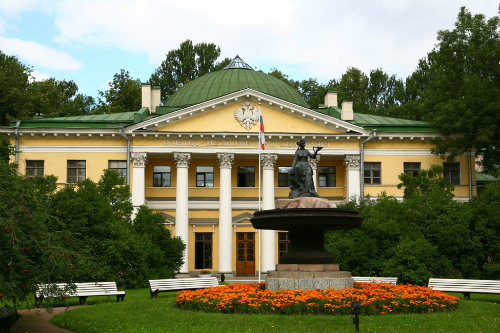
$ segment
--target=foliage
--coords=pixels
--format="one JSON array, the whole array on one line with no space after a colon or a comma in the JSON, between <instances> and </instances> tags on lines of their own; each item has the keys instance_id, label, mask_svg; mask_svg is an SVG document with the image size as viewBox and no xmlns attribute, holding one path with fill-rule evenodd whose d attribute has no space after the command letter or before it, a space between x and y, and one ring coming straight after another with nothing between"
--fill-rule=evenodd
<instances>
[{"instance_id":1,"label":"foliage","mask_svg":"<svg viewBox=\"0 0 500 333\"><path fill-rule=\"evenodd\" d=\"M74 241L81 248L89 252L92 258L90 267L87 271L79 273L78 278L81 282L110 280L128 288L140 286L144 286L149 278L172 278L182 264L182 256L184 249L184 245L181 240L172 238L169 231L163 226L164 218L145 207L140 208L132 225L130 217L132 210L129 187L123 184L124 181L115 170L106 170L97 184L88 179L76 184L67 185L57 193L51 203L51 209L53 216L57 217L69 230L82 236Z\"/></svg>"},{"instance_id":2,"label":"foliage","mask_svg":"<svg viewBox=\"0 0 500 333\"><path fill-rule=\"evenodd\" d=\"M325 246L336 258L343 269L350 270L356 275L365 276L398 276L399 281L422 285L426 283L429 277L466 278L484 278L485 274L481 267L486 261L486 257L480 258L481 249L490 246L496 239L483 236L477 232L477 225L473 217L478 215L472 205L455 201L451 192L452 186L442 178L442 167L432 166L429 170L423 170L415 177L410 174L401 174L399 188L404 188L404 201L401 202L384 194L374 200L367 199L360 202L351 202L345 207L358 210L364 219L362 226L358 229L327 233ZM485 223L487 233L495 233L494 223ZM495 216L484 213L483 218Z\"/></svg>"},{"instance_id":3,"label":"foliage","mask_svg":"<svg viewBox=\"0 0 500 333\"><path fill-rule=\"evenodd\" d=\"M166 58L151 76L149 82L153 85L161 87L161 98L163 102L180 87L193 80L203 75L213 71L219 70L229 63L230 59L227 58L218 63L216 61L219 57L221 52L219 47L212 43L201 43L194 45L191 40L187 40L180 44L179 49L172 50L167 53Z\"/></svg>"},{"instance_id":4,"label":"foliage","mask_svg":"<svg viewBox=\"0 0 500 333\"><path fill-rule=\"evenodd\" d=\"M500 280L500 219L498 218L500 215L500 182L495 182L486 186L480 197L473 200L471 204L473 208L473 227L479 242L482 246L478 254L478 261L481 266L482 272L482 277L486 279Z\"/></svg>"},{"instance_id":5,"label":"foliage","mask_svg":"<svg viewBox=\"0 0 500 333\"><path fill-rule=\"evenodd\" d=\"M0 51L0 125L7 125L9 120L13 118L21 119L24 109L24 105L26 98L26 92L28 88L31 75L31 68L20 62L16 57L7 55Z\"/></svg>"},{"instance_id":6,"label":"foliage","mask_svg":"<svg viewBox=\"0 0 500 333\"><path fill-rule=\"evenodd\" d=\"M99 96L97 108L92 112L95 114L106 114L139 110L141 107L141 83L139 79L133 79L127 70L121 69L120 73L115 74L112 81L108 83L109 89L106 91L98 91Z\"/></svg>"},{"instance_id":7,"label":"foliage","mask_svg":"<svg viewBox=\"0 0 500 333\"><path fill-rule=\"evenodd\" d=\"M30 296L35 290L36 284L54 282L70 282L72 277L80 271L84 271L86 263L85 254L72 240L77 236L69 230L65 228L47 211L56 189L56 177L52 176L40 177L27 177L16 175L15 166L0 160L0 285L1 303L6 301L16 307L24 301L31 307L33 300Z\"/></svg>"},{"instance_id":8,"label":"foliage","mask_svg":"<svg viewBox=\"0 0 500 333\"><path fill-rule=\"evenodd\" d=\"M438 146L434 149L435 153L451 159L474 148L484 155L482 162L486 172L492 173L500 167L500 135L497 129L500 124L500 102L498 98L500 91L500 16L495 16L487 20L483 14L472 15L466 8L462 6L453 30L440 30L437 35L439 43L420 63L410 82L414 83L412 89L416 96L412 105L413 111L419 113L418 117L428 121L446 136L456 133L464 133L463 137L451 141L441 137L433 142Z\"/></svg>"},{"instance_id":9,"label":"foliage","mask_svg":"<svg viewBox=\"0 0 500 333\"><path fill-rule=\"evenodd\" d=\"M360 301L362 305L361 315L405 313L428 313L437 311L458 309L458 298L429 288L409 285L393 285L382 283L355 283L354 287L341 290L327 289L322 291L318 289L302 290L301 289L272 291L265 288L265 284L252 283L254 284L235 283L215 288L200 289L192 291L179 291L177 298L178 307L188 310L200 310L210 312L236 313L279 314L327 314L334 315L351 313L351 302Z\"/></svg>"},{"instance_id":10,"label":"foliage","mask_svg":"<svg viewBox=\"0 0 500 333\"><path fill-rule=\"evenodd\" d=\"M10 158L10 156L15 154L14 153L15 147L10 144L10 142L9 138L3 135L0 135L0 161L7 163L9 162Z\"/></svg>"}]
</instances>

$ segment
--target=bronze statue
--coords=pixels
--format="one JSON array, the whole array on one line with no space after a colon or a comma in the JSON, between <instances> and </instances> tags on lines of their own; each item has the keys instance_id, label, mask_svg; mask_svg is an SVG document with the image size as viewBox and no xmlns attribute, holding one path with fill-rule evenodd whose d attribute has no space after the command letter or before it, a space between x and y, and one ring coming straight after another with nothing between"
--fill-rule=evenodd
<instances>
[{"instance_id":1,"label":"bronze statue","mask_svg":"<svg viewBox=\"0 0 500 333\"><path fill-rule=\"evenodd\" d=\"M315 159L318 152L324 147L313 147L314 154L311 154L305 147L306 143L306 139L300 139L296 144L300 147L296 150L292 168L289 173L291 177L291 183L289 196L290 200L299 197L321 197L316 193L313 179L313 171L308 161L308 157Z\"/></svg>"}]
</instances>

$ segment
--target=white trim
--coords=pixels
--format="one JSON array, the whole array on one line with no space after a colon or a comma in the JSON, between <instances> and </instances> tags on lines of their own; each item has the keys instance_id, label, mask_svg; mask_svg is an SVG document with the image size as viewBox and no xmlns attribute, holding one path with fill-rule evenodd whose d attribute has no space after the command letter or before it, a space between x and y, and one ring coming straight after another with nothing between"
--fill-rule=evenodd
<instances>
[{"instance_id":1,"label":"white trim","mask_svg":"<svg viewBox=\"0 0 500 333\"><path fill-rule=\"evenodd\" d=\"M112 152L126 153L127 149L126 145L122 146L28 146L24 145L19 147L19 151L22 153L37 153L41 152L52 153L75 153L73 152L81 153L85 153L89 152L96 153L114 153Z\"/></svg>"}]
</instances>

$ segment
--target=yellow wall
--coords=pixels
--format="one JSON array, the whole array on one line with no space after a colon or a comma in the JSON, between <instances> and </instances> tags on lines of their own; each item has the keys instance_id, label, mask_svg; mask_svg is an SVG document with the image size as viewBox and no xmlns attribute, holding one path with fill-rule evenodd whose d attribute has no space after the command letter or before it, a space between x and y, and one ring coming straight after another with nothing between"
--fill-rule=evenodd
<instances>
[{"instance_id":1,"label":"yellow wall","mask_svg":"<svg viewBox=\"0 0 500 333\"><path fill-rule=\"evenodd\" d=\"M241 132L245 133L252 132L259 132L259 125L258 121L250 130L245 129L236 119L234 114L240 103L236 103L213 111L208 110L194 117L165 126L159 128L158 131L189 132ZM312 133L339 133L334 130L313 122L303 119L300 112L293 115L287 114L281 111L268 106L262 105L262 111L266 132Z\"/></svg>"}]
</instances>

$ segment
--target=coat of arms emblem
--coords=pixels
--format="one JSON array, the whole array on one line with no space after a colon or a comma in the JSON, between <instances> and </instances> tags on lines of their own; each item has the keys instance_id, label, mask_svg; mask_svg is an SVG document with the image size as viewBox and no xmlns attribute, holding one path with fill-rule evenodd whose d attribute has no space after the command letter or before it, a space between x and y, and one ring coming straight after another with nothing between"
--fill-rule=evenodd
<instances>
[{"instance_id":1,"label":"coat of arms emblem","mask_svg":"<svg viewBox=\"0 0 500 333\"><path fill-rule=\"evenodd\" d=\"M260 117L259 110L255 107L255 103L252 103L248 101L244 103L240 103L240 107L235 111L235 118L245 129L249 130L259 121Z\"/></svg>"}]
</instances>

